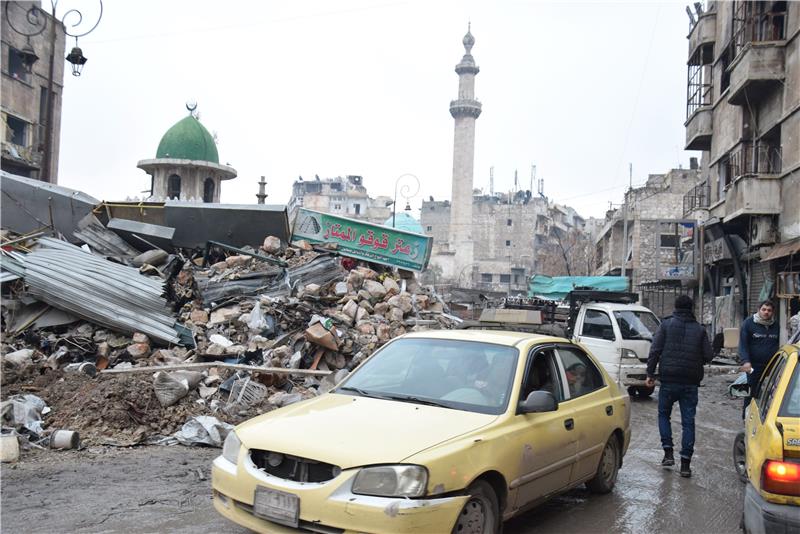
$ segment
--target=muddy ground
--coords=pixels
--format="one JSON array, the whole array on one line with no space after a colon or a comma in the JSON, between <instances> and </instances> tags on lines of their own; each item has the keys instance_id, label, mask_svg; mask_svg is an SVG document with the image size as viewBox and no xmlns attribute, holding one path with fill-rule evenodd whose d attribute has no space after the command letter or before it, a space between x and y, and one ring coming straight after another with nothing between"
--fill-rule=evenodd
<instances>
[{"instance_id":1,"label":"muddy ground","mask_svg":"<svg viewBox=\"0 0 800 534\"><path fill-rule=\"evenodd\" d=\"M186 533L247 532L217 515L212 507L210 493L210 462L221 450L173 446L142 446L130 448L91 446L79 451L42 451L25 453L18 463L1 465L2 503L2 533L31 532L167 532ZM632 421L633 438L614 492L605 496L591 495L583 489L573 490L507 523L505 532L518 534L620 532L737 533L742 505L743 486L734 473L731 455L733 440L741 426L740 411L741 401L727 398L727 386L734 376L709 377L700 392L697 422L697 439L692 479L682 479L676 471L660 468L661 449L656 427L656 398L634 401ZM676 406L672 427L679 440L680 418Z\"/></svg>"}]
</instances>

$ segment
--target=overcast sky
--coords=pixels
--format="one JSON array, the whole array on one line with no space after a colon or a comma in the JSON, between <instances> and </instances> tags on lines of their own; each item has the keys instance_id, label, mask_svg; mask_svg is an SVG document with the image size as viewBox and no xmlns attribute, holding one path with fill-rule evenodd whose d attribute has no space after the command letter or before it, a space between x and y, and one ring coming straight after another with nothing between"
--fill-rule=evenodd
<instances>
[{"instance_id":1,"label":"overcast sky","mask_svg":"<svg viewBox=\"0 0 800 534\"><path fill-rule=\"evenodd\" d=\"M632 162L634 185L643 183L648 173L661 173L687 163L692 153L683 152L688 21L684 3L528 2L428 1L424 0L250 1L106 0L101 25L79 43L88 59L82 77L66 76L63 102L59 183L109 201L140 195L150 186L149 177L135 166L138 160L153 158L161 136L186 114L185 101L196 99L202 124L217 136L220 162L235 167L239 177L222 185L223 203L254 203L259 176L268 178L268 203L287 203L294 179L360 174L371 195L393 195L396 177L410 172L420 178L421 190L410 202L417 209L424 197L450 198L454 122L447 107L457 95L458 78L453 69L464 53L461 41L470 20L476 43L472 52L481 70L476 79L476 96L484 106L476 128L475 187L489 188L489 168L494 165L495 191L513 189L516 168L522 190L530 187L531 165L536 165L547 197L576 208L583 216L603 216L610 202L620 203ZM87 19L93 0L82 1Z\"/></svg>"}]
</instances>

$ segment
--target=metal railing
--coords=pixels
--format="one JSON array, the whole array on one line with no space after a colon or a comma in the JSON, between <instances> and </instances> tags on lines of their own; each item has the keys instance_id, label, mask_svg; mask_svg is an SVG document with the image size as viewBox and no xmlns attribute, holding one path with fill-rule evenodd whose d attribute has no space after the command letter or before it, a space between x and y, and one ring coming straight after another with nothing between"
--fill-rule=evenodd
<instances>
[{"instance_id":1,"label":"metal railing","mask_svg":"<svg viewBox=\"0 0 800 534\"><path fill-rule=\"evenodd\" d=\"M756 143L754 151L753 143L746 142L741 144L738 148L731 153L726 164L728 167L728 175L734 180L741 176L751 174L779 174L782 169L782 151L780 145L775 145L762 142Z\"/></svg>"},{"instance_id":2,"label":"metal railing","mask_svg":"<svg viewBox=\"0 0 800 534\"><path fill-rule=\"evenodd\" d=\"M703 184L699 184L686 193L683 198L683 211L684 215L697 208L707 208L710 204L710 186Z\"/></svg>"},{"instance_id":3,"label":"metal railing","mask_svg":"<svg viewBox=\"0 0 800 534\"><path fill-rule=\"evenodd\" d=\"M770 2L737 1L734 10L733 22L734 26L732 44L735 58L749 42L757 42L781 40L785 39L786 11L762 11Z\"/></svg>"}]
</instances>

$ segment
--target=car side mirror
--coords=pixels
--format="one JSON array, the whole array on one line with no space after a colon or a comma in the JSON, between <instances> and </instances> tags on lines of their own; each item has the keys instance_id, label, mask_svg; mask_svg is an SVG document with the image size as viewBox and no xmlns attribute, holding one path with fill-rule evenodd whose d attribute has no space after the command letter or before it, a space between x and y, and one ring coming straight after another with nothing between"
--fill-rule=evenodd
<instances>
[{"instance_id":1,"label":"car side mirror","mask_svg":"<svg viewBox=\"0 0 800 534\"><path fill-rule=\"evenodd\" d=\"M533 413L556 411L558 406L554 396L548 391L538 390L536 391L532 391L525 400L519 403L517 411L518 414Z\"/></svg>"}]
</instances>

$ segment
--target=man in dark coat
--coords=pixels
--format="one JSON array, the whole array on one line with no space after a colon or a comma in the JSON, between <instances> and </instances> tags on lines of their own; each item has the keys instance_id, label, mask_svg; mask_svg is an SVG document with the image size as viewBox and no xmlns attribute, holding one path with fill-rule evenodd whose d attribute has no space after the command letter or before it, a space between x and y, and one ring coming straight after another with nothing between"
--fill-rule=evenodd
<instances>
[{"instance_id":1,"label":"man in dark coat","mask_svg":"<svg viewBox=\"0 0 800 534\"><path fill-rule=\"evenodd\" d=\"M768 300L760 303L758 312L744 320L740 329L739 354L742 364L741 370L748 373L748 383L750 387L751 395L755 395L757 385L764 369L771 358L777 351L779 347L779 325L774 316L775 304ZM745 397L744 402L742 416L744 420L745 411L752 397Z\"/></svg>"},{"instance_id":2,"label":"man in dark coat","mask_svg":"<svg viewBox=\"0 0 800 534\"><path fill-rule=\"evenodd\" d=\"M665 467L674 465L673 443L670 419L674 402L679 402L682 428L680 457L681 461L680 475L684 477L691 477L690 463L694 448L695 436L695 417L698 400L698 387L704 375L703 365L713 360L713 353L705 328L697 322L692 312L693 302L689 296L681 295L675 301L675 309L672 316L663 321L653 339L648 359L646 384L651 387L655 385L655 373L658 365L660 382L658 414L658 424L664 456L661 463Z\"/></svg>"}]
</instances>

